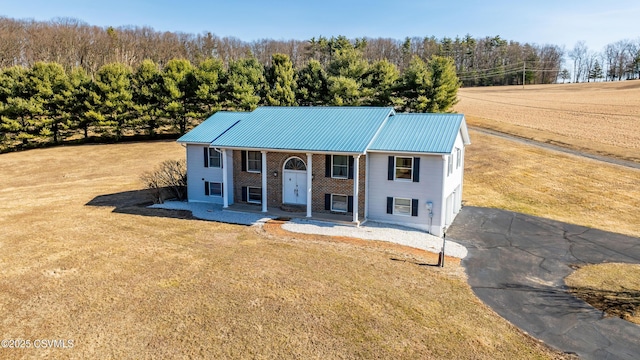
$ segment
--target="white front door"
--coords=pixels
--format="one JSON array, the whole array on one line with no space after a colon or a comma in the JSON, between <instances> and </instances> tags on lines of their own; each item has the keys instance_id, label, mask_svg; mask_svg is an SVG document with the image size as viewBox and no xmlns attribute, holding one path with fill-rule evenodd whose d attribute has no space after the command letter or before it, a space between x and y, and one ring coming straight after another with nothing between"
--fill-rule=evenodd
<instances>
[{"instance_id":1,"label":"white front door","mask_svg":"<svg viewBox=\"0 0 640 360\"><path fill-rule=\"evenodd\" d=\"M305 205L307 202L306 185L306 177L307 179L306 171L288 170L284 170L283 175L283 202L287 204L294 204Z\"/></svg>"}]
</instances>

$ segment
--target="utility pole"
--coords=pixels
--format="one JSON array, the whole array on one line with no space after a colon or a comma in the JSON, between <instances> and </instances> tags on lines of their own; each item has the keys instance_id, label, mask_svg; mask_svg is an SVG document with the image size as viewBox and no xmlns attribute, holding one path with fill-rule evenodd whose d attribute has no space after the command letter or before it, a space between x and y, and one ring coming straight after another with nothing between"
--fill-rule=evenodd
<instances>
[{"instance_id":1,"label":"utility pole","mask_svg":"<svg viewBox=\"0 0 640 360\"><path fill-rule=\"evenodd\" d=\"M522 86L524 90L525 82L526 65L526 61L523 61L523 69L522 82Z\"/></svg>"}]
</instances>

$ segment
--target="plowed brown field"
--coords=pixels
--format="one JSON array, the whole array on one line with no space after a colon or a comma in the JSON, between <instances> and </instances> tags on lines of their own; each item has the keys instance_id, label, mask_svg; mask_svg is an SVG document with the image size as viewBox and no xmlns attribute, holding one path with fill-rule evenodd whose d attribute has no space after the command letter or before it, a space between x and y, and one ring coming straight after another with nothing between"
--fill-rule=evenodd
<instances>
[{"instance_id":1,"label":"plowed brown field","mask_svg":"<svg viewBox=\"0 0 640 360\"><path fill-rule=\"evenodd\" d=\"M453 110L465 114L469 125L491 129L544 142L552 143L579 150L640 162L640 81L622 81L607 83L566 84L515 86L472 88L464 88L459 91L459 102Z\"/></svg>"}]
</instances>

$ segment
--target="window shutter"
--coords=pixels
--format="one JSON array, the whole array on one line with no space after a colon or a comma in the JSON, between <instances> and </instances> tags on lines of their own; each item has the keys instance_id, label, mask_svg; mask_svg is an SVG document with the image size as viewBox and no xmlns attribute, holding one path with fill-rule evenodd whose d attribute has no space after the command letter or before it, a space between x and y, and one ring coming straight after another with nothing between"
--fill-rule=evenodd
<instances>
[{"instance_id":1,"label":"window shutter","mask_svg":"<svg viewBox=\"0 0 640 360\"><path fill-rule=\"evenodd\" d=\"M325 177L331 177L331 172L332 160L331 155L326 155L325 158Z\"/></svg>"},{"instance_id":2,"label":"window shutter","mask_svg":"<svg viewBox=\"0 0 640 360\"><path fill-rule=\"evenodd\" d=\"M389 156L388 159L388 180L393 180L394 178L394 167L395 165L393 156Z\"/></svg>"},{"instance_id":3,"label":"window shutter","mask_svg":"<svg viewBox=\"0 0 640 360\"><path fill-rule=\"evenodd\" d=\"M393 198L391 197L387 197L387 214L392 214L393 212Z\"/></svg>"},{"instance_id":4,"label":"window shutter","mask_svg":"<svg viewBox=\"0 0 640 360\"><path fill-rule=\"evenodd\" d=\"M242 201L245 202L247 201L247 188L246 186L241 188L242 196Z\"/></svg>"},{"instance_id":5,"label":"window shutter","mask_svg":"<svg viewBox=\"0 0 640 360\"><path fill-rule=\"evenodd\" d=\"M209 167L209 151L208 147L205 147L203 148L204 152L204 166L205 168Z\"/></svg>"},{"instance_id":6,"label":"window shutter","mask_svg":"<svg viewBox=\"0 0 640 360\"><path fill-rule=\"evenodd\" d=\"M224 185L225 184L221 183L221 196L224 197Z\"/></svg>"},{"instance_id":7,"label":"window shutter","mask_svg":"<svg viewBox=\"0 0 640 360\"><path fill-rule=\"evenodd\" d=\"M325 210L331 210L331 194L325 194Z\"/></svg>"},{"instance_id":8,"label":"window shutter","mask_svg":"<svg viewBox=\"0 0 640 360\"><path fill-rule=\"evenodd\" d=\"M348 179L353 179L354 177L354 160L353 156L349 156L348 159Z\"/></svg>"},{"instance_id":9,"label":"window shutter","mask_svg":"<svg viewBox=\"0 0 640 360\"><path fill-rule=\"evenodd\" d=\"M242 171L247 171L247 151L241 151L241 159L242 163L241 168ZM245 200L244 200L242 201L247 201Z\"/></svg>"},{"instance_id":10,"label":"window shutter","mask_svg":"<svg viewBox=\"0 0 640 360\"><path fill-rule=\"evenodd\" d=\"M414 157L413 162L413 172L412 170L413 178L413 182L419 182L420 162L420 158L418 157Z\"/></svg>"},{"instance_id":11,"label":"window shutter","mask_svg":"<svg viewBox=\"0 0 640 360\"><path fill-rule=\"evenodd\" d=\"M412 199L412 203L411 214L413 216L418 216L418 203L419 203L418 199Z\"/></svg>"},{"instance_id":12,"label":"window shutter","mask_svg":"<svg viewBox=\"0 0 640 360\"><path fill-rule=\"evenodd\" d=\"M221 170L223 168L224 158L223 153L219 153L220 159L220 166Z\"/></svg>"},{"instance_id":13,"label":"window shutter","mask_svg":"<svg viewBox=\"0 0 640 360\"><path fill-rule=\"evenodd\" d=\"M348 196L348 200L347 209L348 212L353 212L353 203L354 199L353 196Z\"/></svg>"},{"instance_id":14,"label":"window shutter","mask_svg":"<svg viewBox=\"0 0 640 360\"><path fill-rule=\"evenodd\" d=\"M210 195L210 186L208 181L206 181L204 182L205 186L205 195L208 196Z\"/></svg>"}]
</instances>

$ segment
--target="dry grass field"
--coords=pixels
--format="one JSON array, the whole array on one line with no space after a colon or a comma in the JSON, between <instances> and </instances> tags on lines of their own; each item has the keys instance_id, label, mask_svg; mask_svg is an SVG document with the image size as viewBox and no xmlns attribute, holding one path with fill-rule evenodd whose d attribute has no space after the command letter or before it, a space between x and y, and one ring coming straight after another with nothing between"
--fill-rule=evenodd
<instances>
[{"instance_id":1,"label":"dry grass field","mask_svg":"<svg viewBox=\"0 0 640 360\"><path fill-rule=\"evenodd\" d=\"M640 264L603 263L605 264L588 265L579 269L564 280L574 294L588 303L612 316L616 316L640 325Z\"/></svg>"},{"instance_id":2,"label":"dry grass field","mask_svg":"<svg viewBox=\"0 0 640 360\"><path fill-rule=\"evenodd\" d=\"M301 237L247 227L192 220L186 213L146 209L137 205L144 201L137 176L163 160L184 157L184 149L172 142L158 142L52 148L0 155L0 339L73 339L72 349L0 349L0 358L287 358L536 359L561 357L523 334L480 303L470 290L459 266L452 264L444 269L423 265L434 261L433 256L391 247L373 247L321 237Z\"/></svg>"},{"instance_id":3,"label":"dry grass field","mask_svg":"<svg viewBox=\"0 0 640 360\"><path fill-rule=\"evenodd\" d=\"M610 164L523 144L470 130L472 145L466 150L463 199L467 205L495 207L619 233L640 237L640 170Z\"/></svg>"},{"instance_id":4,"label":"dry grass field","mask_svg":"<svg viewBox=\"0 0 640 360\"><path fill-rule=\"evenodd\" d=\"M455 107L455 111L465 114L469 125L486 128L584 151L640 162L640 81L622 81L623 82L542 85L512 86L473 88L462 88L459 92L460 101Z\"/></svg>"}]
</instances>

